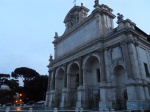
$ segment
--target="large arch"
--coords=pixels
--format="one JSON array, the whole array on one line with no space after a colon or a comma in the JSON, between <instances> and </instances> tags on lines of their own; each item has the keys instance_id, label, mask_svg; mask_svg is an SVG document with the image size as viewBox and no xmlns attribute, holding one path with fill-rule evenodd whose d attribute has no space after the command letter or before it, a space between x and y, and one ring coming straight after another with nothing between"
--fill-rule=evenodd
<instances>
[{"instance_id":1,"label":"large arch","mask_svg":"<svg viewBox=\"0 0 150 112\"><path fill-rule=\"evenodd\" d=\"M100 63L99 65L100 61L99 63L99 58L98 58L95 56L91 56L87 58L84 62L84 72L83 70L84 74L84 85L87 86L93 86L98 85L98 84L100 81Z\"/></svg>"},{"instance_id":2,"label":"large arch","mask_svg":"<svg viewBox=\"0 0 150 112\"><path fill-rule=\"evenodd\" d=\"M115 81L114 80L116 87L116 89L115 94L116 92L116 97L117 105L118 105L117 109L126 109L126 100L128 99L127 96L126 82L127 78L126 74L125 69L122 65L116 65L118 66L114 67Z\"/></svg>"},{"instance_id":3,"label":"large arch","mask_svg":"<svg viewBox=\"0 0 150 112\"><path fill-rule=\"evenodd\" d=\"M84 62L84 71L83 69L84 78L83 83L85 87L85 102L87 102L87 106L93 108L98 108L99 101L100 97L99 85L100 81L100 61L99 57L98 57L94 55L90 55L92 56L88 56Z\"/></svg>"},{"instance_id":4,"label":"large arch","mask_svg":"<svg viewBox=\"0 0 150 112\"><path fill-rule=\"evenodd\" d=\"M69 71L68 78L68 86L70 94L69 93L70 97L71 101L70 100L70 104L73 108L74 107L76 106L77 96L77 89L79 85L79 67L78 63L73 63L69 66L68 73Z\"/></svg>"},{"instance_id":5,"label":"large arch","mask_svg":"<svg viewBox=\"0 0 150 112\"><path fill-rule=\"evenodd\" d=\"M64 78L65 74L64 68L60 67L62 68L58 68L56 72L55 80L56 80L55 84L55 88L56 90L61 91L63 89L64 85L64 80L65 76Z\"/></svg>"},{"instance_id":6,"label":"large arch","mask_svg":"<svg viewBox=\"0 0 150 112\"><path fill-rule=\"evenodd\" d=\"M60 67L62 68L58 68L56 71L55 82L55 91L56 89L55 98L56 98L55 102L55 106L58 106L56 107L60 106L62 94L62 90L64 87L64 82L65 78L64 80L65 76L65 73L64 68Z\"/></svg>"},{"instance_id":7,"label":"large arch","mask_svg":"<svg viewBox=\"0 0 150 112\"><path fill-rule=\"evenodd\" d=\"M79 85L79 68L78 64L74 63L70 66L69 71L69 75L70 81L69 79L70 83L69 81L70 86L69 84L70 89L77 89L77 88Z\"/></svg>"}]
</instances>

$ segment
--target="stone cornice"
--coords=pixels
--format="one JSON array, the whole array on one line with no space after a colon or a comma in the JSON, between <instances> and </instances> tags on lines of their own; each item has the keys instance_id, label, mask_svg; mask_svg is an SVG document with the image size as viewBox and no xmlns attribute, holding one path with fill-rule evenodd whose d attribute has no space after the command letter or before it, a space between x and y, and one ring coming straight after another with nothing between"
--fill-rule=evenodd
<instances>
[{"instance_id":1,"label":"stone cornice","mask_svg":"<svg viewBox=\"0 0 150 112\"><path fill-rule=\"evenodd\" d=\"M105 36L101 36L95 40L90 43L88 41L88 44L84 44L86 45L80 48L77 48L77 49L67 54L68 55L61 56L61 58L54 59L54 61L49 65L47 66L51 69L52 69L65 63L75 59L81 56L83 56L89 54L89 53L97 50L104 47L111 47L115 44L116 46L116 44L126 40L128 38L121 39L112 43L112 45L109 44L109 46L106 42L110 41L117 37L119 35L124 34L126 35L131 33L132 34L138 38L138 40L138 41L145 42L149 45L150 45L150 43L146 42L147 41L143 39L138 37L142 36L140 35L134 30L130 28L126 29L128 28L124 28L124 29L114 32L110 33ZM60 60L65 60L63 61ZM104 44L105 42L105 46Z\"/></svg>"},{"instance_id":2,"label":"stone cornice","mask_svg":"<svg viewBox=\"0 0 150 112\"><path fill-rule=\"evenodd\" d=\"M135 36L137 37L138 41L138 42L142 42L144 44L148 46L150 46L150 42L147 41L146 37L144 37L144 36L139 34L139 33L132 29L128 30L129 32L130 30L130 34L131 33Z\"/></svg>"},{"instance_id":3,"label":"stone cornice","mask_svg":"<svg viewBox=\"0 0 150 112\"><path fill-rule=\"evenodd\" d=\"M97 8L96 9L92 11L92 13L93 15L97 13L103 14L103 13L107 14L112 18L114 19L116 16L109 11L105 9L101 9Z\"/></svg>"},{"instance_id":4,"label":"stone cornice","mask_svg":"<svg viewBox=\"0 0 150 112\"><path fill-rule=\"evenodd\" d=\"M122 31L118 32L120 33L116 32L116 33L112 35L113 34L106 35L110 37L109 38L105 37L102 37L102 36L98 38L90 43L88 41L88 44L84 44L86 45L73 51L67 54L68 55L61 56L61 58L56 59L52 62L54 63L52 63L47 67L51 68L51 67L53 68L57 66L61 66L59 65L64 64L62 63L55 65L55 63L60 62L60 61L65 59L66 58L67 60L64 62L68 62L77 58L78 57L85 55L96 50L104 47L103 45L104 41L105 41L112 39L110 40L114 39L111 37L115 37L114 38L118 35L124 32L124 30ZM117 42L117 43L121 41L120 40L118 41ZM71 59L67 59L68 57ZM86 50L87 49L89 50Z\"/></svg>"}]
</instances>

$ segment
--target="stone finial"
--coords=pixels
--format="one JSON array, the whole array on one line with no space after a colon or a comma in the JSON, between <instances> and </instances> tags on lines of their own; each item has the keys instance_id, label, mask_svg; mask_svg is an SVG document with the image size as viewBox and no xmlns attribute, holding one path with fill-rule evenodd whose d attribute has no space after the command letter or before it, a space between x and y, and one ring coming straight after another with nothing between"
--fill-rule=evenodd
<instances>
[{"instance_id":1,"label":"stone finial","mask_svg":"<svg viewBox=\"0 0 150 112\"><path fill-rule=\"evenodd\" d=\"M99 5L99 0L95 0L95 5Z\"/></svg>"},{"instance_id":2,"label":"stone finial","mask_svg":"<svg viewBox=\"0 0 150 112\"><path fill-rule=\"evenodd\" d=\"M121 22L122 21L124 16L122 14L118 13L117 16L118 14L117 19L118 19L117 23Z\"/></svg>"},{"instance_id":3,"label":"stone finial","mask_svg":"<svg viewBox=\"0 0 150 112\"><path fill-rule=\"evenodd\" d=\"M150 35L149 36L148 34L147 39L150 43Z\"/></svg>"},{"instance_id":4,"label":"stone finial","mask_svg":"<svg viewBox=\"0 0 150 112\"><path fill-rule=\"evenodd\" d=\"M83 5L83 3L81 3L81 8Z\"/></svg>"},{"instance_id":5,"label":"stone finial","mask_svg":"<svg viewBox=\"0 0 150 112\"><path fill-rule=\"evenodd\" d=\"M52 62L53 61L53 57L50 53L50 60L48 61Z\"/></svg>"},{"instance_id":6,"label":"stone finial","mask_svg":"<svg viewBox=\"0 0 150 112\"><path fill-rule=\"evenodd\" d=\"M95 3L93 7L96 8L100 8L99 0L95 0Z\"/></svg>"},{"instance_id":7,"label":"stone finial","mask_svg":"<svg viewBox=\"0 0 150 112\"><path fill-rule=\"evenodd\" d=\"M58 34L59 33L55 32L55 37L53 38L57 39L58 38Z\"/></svg>"},{"instance_id":8,"label":"stone finial","mask_svg":"<svg viewBox=\"0 0 150 112\"><path fill-rule=\"evenodd\" d=\"M56 31L55 33L55 37L58 37L58 33Z\"/></svg>"}]
</instances>

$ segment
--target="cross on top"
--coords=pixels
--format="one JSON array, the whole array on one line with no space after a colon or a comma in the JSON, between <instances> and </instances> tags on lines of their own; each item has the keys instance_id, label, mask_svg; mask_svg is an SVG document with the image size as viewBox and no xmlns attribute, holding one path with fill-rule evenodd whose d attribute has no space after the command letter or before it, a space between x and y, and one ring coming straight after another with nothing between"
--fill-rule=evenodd
<instances>
[{"instance_id":1,"label":"cross on top","mask_svg":"<svg viewBox=\"0 0 150 112\"><path fill-rule=\"evenodd\" d=\"M76 0L74 0L73 4L74 3L76 6Z\"/></svg>"}]
</instances>

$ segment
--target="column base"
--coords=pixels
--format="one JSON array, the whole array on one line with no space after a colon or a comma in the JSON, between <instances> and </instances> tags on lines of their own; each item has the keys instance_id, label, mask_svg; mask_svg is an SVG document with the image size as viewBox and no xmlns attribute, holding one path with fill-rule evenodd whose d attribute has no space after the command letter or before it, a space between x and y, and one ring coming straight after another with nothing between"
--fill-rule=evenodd
<instances>
[{"instance_id":1,"label":"column base","mask_svg":"<svg viewBox=\"0 0 150 112\"><path fill-rule=\"evenodd\" d=\"M138 110L139 108L139 104L137 100L135 101L127 101L127 109L130 110Z\"/></svg>"},{"instance_id":2,"label":"column base","mask_svg":"<svg viewBox=\"0 0 150 112\"><path fill-rule=\"evenodd\" d=\"M62 96L60 106L62 108L67 108L69 106L68 97L68 90L65 88L63 88L62 92Z\"/></svg>"},{"instance_id":3,"label":"column base","mask_svg":"<svg viewBox=\"0 0 150 112\"><path fill-rule=\"evenodd\" d=\"M46 100L44 104L44 106L48 106L50 97L50 91L47 91L46 94L46 99L44 100Z\"/></svg>"},{"instance_id":4,"label":"column base","mask_svg":"<svg viewBox=\"0 0 150 112\"><path fill-rule=\"evenodd\" d=\"M83 86L79 86L78 89L77 98L76 107L79 108L83 108L84 107L84 103L82 102L86 99L84 99L85 97L85 93L84 95L85 88Z\"/></svg>"},{"instance_id":5,"label":"column base","mask_svg":"<svg viewBox=\"0 0 150 112\"><path fill-rule=\"evenodd\" d=\"M107 105L105 101L100 101L99 104L99 109L107 109Z\"/></svg>"},{"instance_id":6,"label":"column base","mask_svg":"<svg viewBox=\"0 0 150 112\"><path fill-rule=\"evenodd\" d=\"M51 107L55 107L55 90L51 90L50 93L50 100L48 106Z\"/></svg>"},{"instance_id":7,"label":"column base","mask_svg":"<svg viewBox=\"0 0 150 112\"><path fill-rule=\"evenodd\" d=\"M69 102L65 101L61 101L60 106L60 108L68 108L70 104Z\"/></svg>"},{"instance_id":8,"label":"column base","mask_svg":"<svg viewBox=\"0 0 150 112\"><path fill-rule=\"evenodd\" d=\"M145 110L149 110L150 109L149 104L150 106L150 102L147 100L143 101L138 101L139 103L139 108L143 108Z\"/></svg>"}]
</instances>

